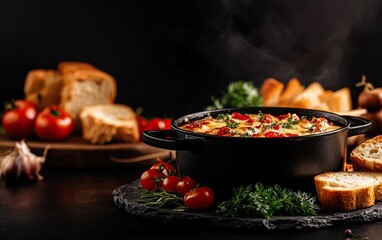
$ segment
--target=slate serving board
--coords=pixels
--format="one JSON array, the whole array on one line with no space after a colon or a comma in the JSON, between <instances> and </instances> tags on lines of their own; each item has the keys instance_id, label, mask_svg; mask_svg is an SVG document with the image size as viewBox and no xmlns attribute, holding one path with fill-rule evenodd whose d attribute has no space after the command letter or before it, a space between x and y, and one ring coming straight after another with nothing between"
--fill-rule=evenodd
<instances>
[{"instance_id":1,"label":"slate serving board","mask_svg":"<svg viewBox=\"0 0 382 240\"><path fill-rule=\"evenodd\" d=\"M153 208L137 202L143 191L140 187L139 180L118 187L112 191L114 202L118 208L125 211L129 214L151 221L177 225L191 225L209 229L214 228L228 230L233 230L261 232L284 231L314 230L337 226L345 225L351 223L363 223L375 221L382 219L382 203L378 202L372 207L355 211L330 213L321 212L316 216L279 216L269 219L242 217L225 217L218 215L212 211L208 212L196 212L188 210L181 212L176 212L168 208Z\"/></svg>"}]
</instances>

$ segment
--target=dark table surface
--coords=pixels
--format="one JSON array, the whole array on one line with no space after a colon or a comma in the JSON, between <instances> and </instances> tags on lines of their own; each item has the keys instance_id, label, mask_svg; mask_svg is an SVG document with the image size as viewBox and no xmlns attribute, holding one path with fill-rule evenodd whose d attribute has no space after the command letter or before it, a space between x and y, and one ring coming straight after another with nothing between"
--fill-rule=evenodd
<instances>
[{"instance_id":1,"label":"dark table surface","mask_svg":"<svg viewBox=\"0 0 382 240\"><path fill-rule=\"evenodd\" d=\"M42 173L44 180L39 182L27 184L8 184L4 181L0 181L0 239L93 239L184 239L271 239L347 239L344 233L346 229L351 229L353 233L352 239L381 239L382 233L382 220L369 223L364 223L299 232L298 231L277 233L273 232L262 233L235 231L220 229L211 229L189 226L172 226L164 223L156 222L130 215L115 206L112 193L114 189L138 179L141 174L147 166L140 165L138 166L130 166L99 168L74 168L44 167Z\"/></svg>"}]
</instances>

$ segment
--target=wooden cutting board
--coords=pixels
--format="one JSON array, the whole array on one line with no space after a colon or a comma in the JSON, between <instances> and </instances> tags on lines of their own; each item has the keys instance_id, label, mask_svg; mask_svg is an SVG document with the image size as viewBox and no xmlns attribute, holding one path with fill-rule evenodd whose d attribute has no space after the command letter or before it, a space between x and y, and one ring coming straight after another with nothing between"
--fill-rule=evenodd
<instances>
[{"instance_id":1,"label":"wooden cutting board","mask_svg":"<svg viewBox=\"0 0 382 240\"><path fill-rule=\"evenodd\" d=\"M32 140L25 141L31 152L39 156L43 155L44 149L49 147L44 165L50 166L86 168L91 167L119 166L124 165L149 165L155 162L157 158L164 160L168 160L173 157L175 153L173 151L156 148L148 145L142 142L136 143L115 142L102 145L93 145L85 141L80 137L75 137L75 136L60 142ZM15 148L15 141L10 140L0 135L0 150L6 151Z\"/></svg>"}]
</instances>

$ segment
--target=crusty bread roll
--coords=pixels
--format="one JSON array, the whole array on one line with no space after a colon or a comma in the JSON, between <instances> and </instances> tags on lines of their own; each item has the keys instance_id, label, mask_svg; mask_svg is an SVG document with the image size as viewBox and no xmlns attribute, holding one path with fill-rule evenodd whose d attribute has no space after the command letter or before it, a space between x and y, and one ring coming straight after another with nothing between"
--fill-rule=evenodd
<instances>
[{"instance_id":1,"label":"crusty bread roll","mask_svg":"<svg viewBox=\"0 0 382 240\"><path fill-rule=\"evenodd\" d=\"M358 209L370 207L374 205L376 200L381 202L382 198L382 173L376 172L371 172L355 171L353 172L328 172L320 174L314 177L314 180L321 209L329 211L350 211Z\"/></svg>"},{"instance_id":2,"label":"crusty bread roll","mask_svg":"<svg viewBox=\"0 0 382 240\"><path fill-rule=\"evenodd\" d=\"M378 135L365 141L360 144L355 148L351 152L350 157L350 161L355 171L375 171L382 172L382 135Z\"/></svg>"},{"instance_id":3,"label":"crusty bread roll","mask_svg":"<svg viewBox=\"0 0 382 240\"><path fill-rule=\"evenodd\" d=\"M54 104L59 104L61 99L60 95L63 85L63 81L61 75L57 70L47 69L35 69L30 71L29 71L26 77L24 85L24 90L25 98L30 101L36 104L40 110L49 105Z\"/></svg>"},{"instance_id":4,"label":"crusty bread roll","mask_svg":"<svg viewBox=\"0 0 382 240\"><path fill-rule=\"evenodd\" d=\"M264 80L263 84L260 89L260 93L263 99L263 106L277 106L279 102L280 96L282 92L284 87L283 83L273 78L268 78Z\"/></svg>"},{"instance_id":5,"label":"crusty bread roll","mask_svg":"<svg viewBox=\"0 0 382 240\"><path fill-rule=\"evenodd\" d=\"M136 120L136 114L129 106L122 104L98 104L100 105L85 106L82 110L79 117L81 123L83 139L87 140L92 144L104 144L115 140L134 143L139 141L139 135L138 124Z\"/></svg>"},{"instance_id":6,"label":"crusty bread roll","mask_svg":"<svg viewBox=\"0 0 382 240\"><path fill-rule=\"evenodd\" d=\"M78 120L78 116L83 107L100 104L107 104L114 103L117 92L116 80L109 74L103 71L95 69L81 69L83 70L78 70L68 73L63 73L63 87L61 93L61 99L60 106L71 114L75 120Z\"/></svg>"}]
</instances>

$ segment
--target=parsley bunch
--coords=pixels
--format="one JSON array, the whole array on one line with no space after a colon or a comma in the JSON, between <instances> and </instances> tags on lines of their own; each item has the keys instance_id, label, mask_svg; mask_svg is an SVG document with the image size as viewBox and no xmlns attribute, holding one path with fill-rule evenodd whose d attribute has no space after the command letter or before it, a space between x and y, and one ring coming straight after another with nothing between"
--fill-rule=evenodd
<instances>
[{"instance_id":1,"label":"parsley bunch","mask_svg":"<svg viewBox=\"0 0 382 240\"><path fill-rule=\"evenodd\" d=\"M211 96L212 105L206 107L206 110L210 110L226 108L246 107L255 106L262 106L262 98L259 93L258 89L254 86L252 82L236 81L238 82L233 82L228 85L227 91L223 91L221 98L216 98L215 96Z\"/></svg>"},{"instance_id":2,"label":"parsley bunch","mask_svg":"<svg viewBox=\"0 0 382 240\"><path fill-rule=\"evenodd\" d=\"M294 191L280 187L279 185L275 185L266 187L260 183L256 183L254 190L252 185L244 186L233 188L233 197L229 200L220 203L217 207L217 213L221 214L228 217L239 217L237 216L252 217L269 218L275 215L316 215L319 208L315 198L306 193L298 191Z\"/></svg>"}]
</instances>

